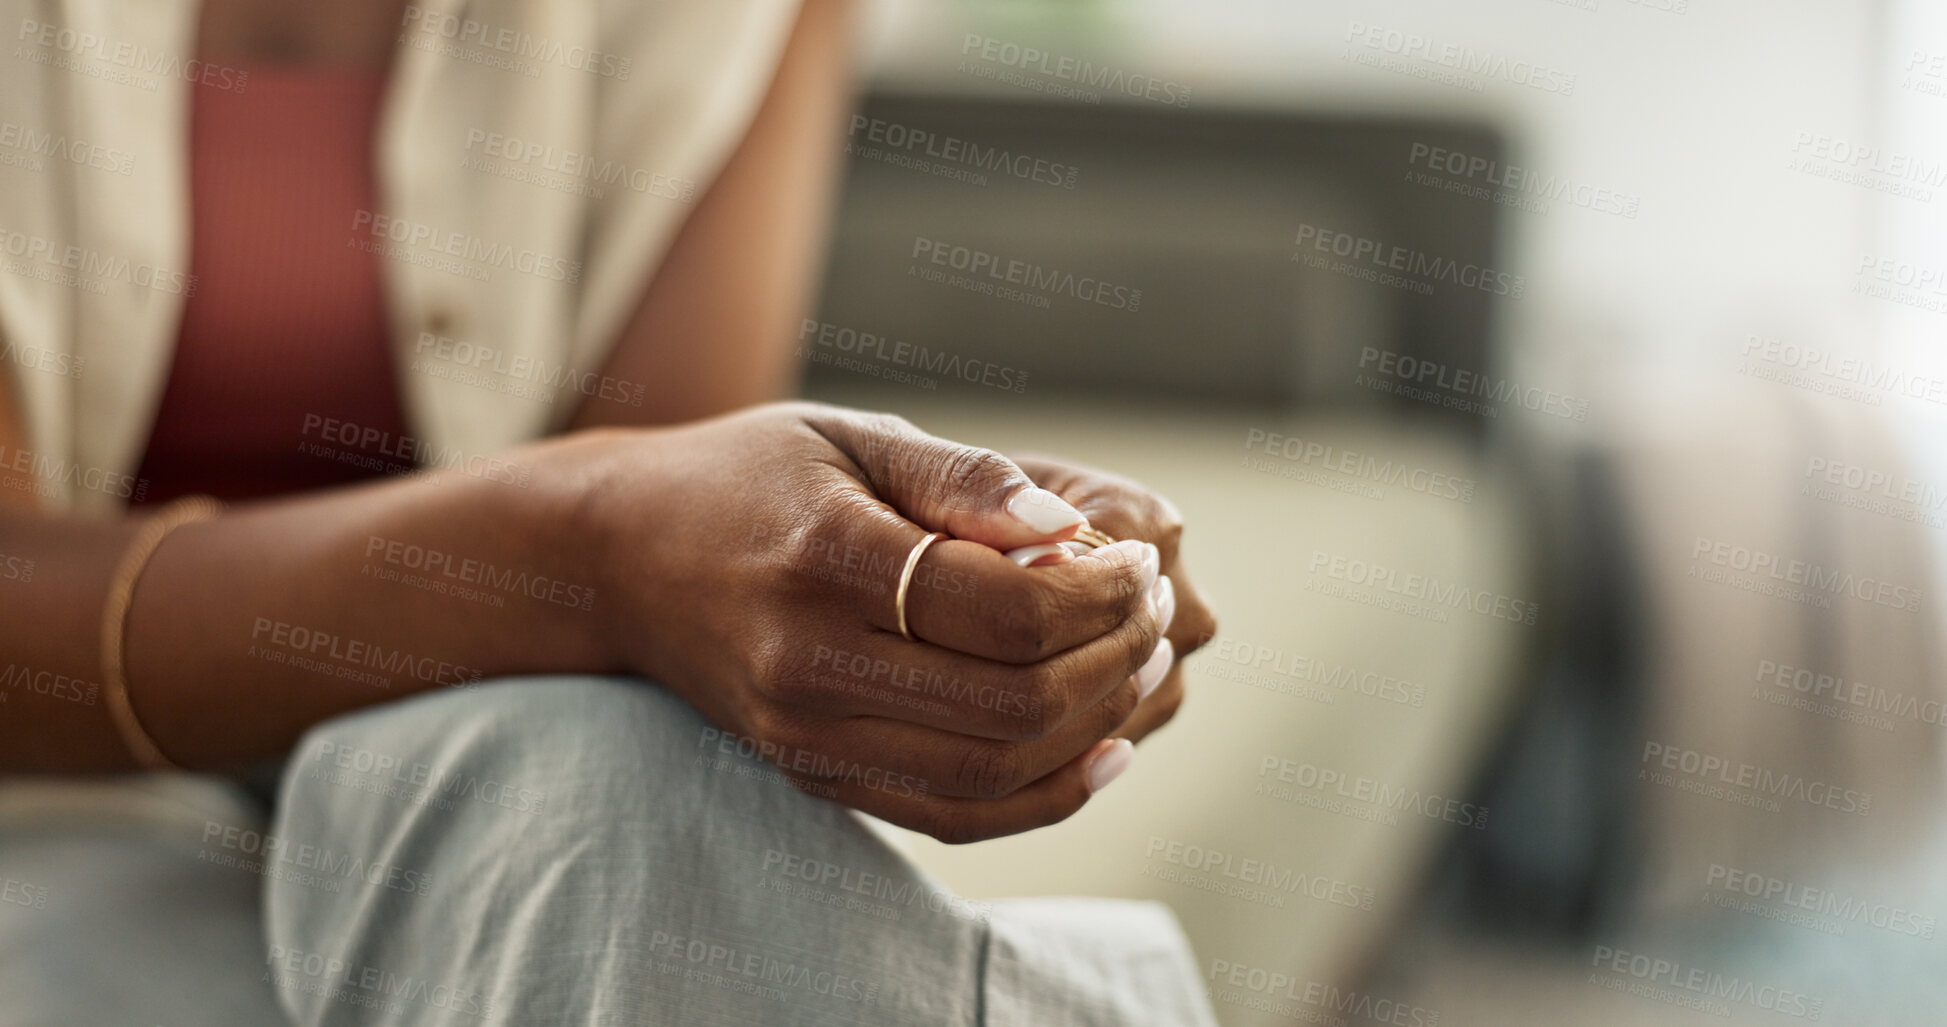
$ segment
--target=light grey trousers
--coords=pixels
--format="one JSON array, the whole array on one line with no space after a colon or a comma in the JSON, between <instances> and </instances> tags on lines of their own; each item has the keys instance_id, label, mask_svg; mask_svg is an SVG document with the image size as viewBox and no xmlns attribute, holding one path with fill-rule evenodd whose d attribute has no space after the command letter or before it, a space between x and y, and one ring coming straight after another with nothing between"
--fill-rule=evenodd
<instances>
[{"instance_id":1,"label":"light grey trousers","mask_svg":"<svg viewBox=\"0 0 1947 1027\"><path fill-rule=\"evenodd\" d=\"M171 858L192 863L173 881L151 853L137 879L187 894L192 915L259 919L238 898L260 884L262 937L255 952L218 924L203 938L193 918L169 928L133 927L98 952L55 911L0 907L0 995L45 961L10 969L33 930L69 933L65 958L113 960L68 1002L103 1000L102 980L122 981L113 998L89 1022L322 1024L1019 1025L1197 1025L1214 1023L1183 935L1164 906L1077 898L971 902L954 896L881 841L850 812L803 794L665 690L637 681L577 677L516 679L395 703L321 725L304 739L285 768L274 822L207 814ZM39 854L47 896L88 889L74 863L51 862L72 839ZM185 976L169 960L185 954L224 985L171 990ZM55 993L18 1023L81 1022ZM21 832L0 822L0 878ZM153 896L130 915L167 916L174 901ZM172 938L195 947L192 953L139 951ZM83 918L98 931L115 929L112 909ZM72 984L90 976L44 966ZM253 996L266 1018L247 1018Z\"/></svg>"}]
</instances>

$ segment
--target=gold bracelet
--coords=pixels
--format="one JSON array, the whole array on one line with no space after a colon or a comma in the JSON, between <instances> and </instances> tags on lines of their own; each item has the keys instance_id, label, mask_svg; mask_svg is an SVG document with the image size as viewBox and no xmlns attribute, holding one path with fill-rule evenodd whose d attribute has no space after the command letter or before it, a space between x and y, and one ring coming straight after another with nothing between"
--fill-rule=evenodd
<instances>
[{"instance_id":1,"label":"gold bracelet","mask_svg":"<svg viewBox=\"0 0 1947 1027\"><path fill-rule=\"evenodd\" d=\"M138 763L146 769L154 771L187 770L164 754L142 725L133 708L125 675L124 650L127 619L138 579L162 541L179 526L216 517L223 505L207 496L189 496L170 503L144 523L128 547L110 583L102 618L101 645L103 684L111 717L121 738Z\"/></svg>"}]
</instances>

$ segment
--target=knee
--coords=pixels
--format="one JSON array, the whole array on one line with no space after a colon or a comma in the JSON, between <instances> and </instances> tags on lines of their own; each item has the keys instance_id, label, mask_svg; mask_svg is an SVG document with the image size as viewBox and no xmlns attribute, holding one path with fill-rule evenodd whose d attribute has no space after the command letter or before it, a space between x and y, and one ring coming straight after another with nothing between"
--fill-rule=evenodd
<instances>
[{"instance_id":1,"label":"knee","mask_svg":"<svg viewBox=\"0 0 1947 1027\"><path fill-rule=\"evenodd\" d=\"M318 725L304 737L285 768L283 811L340 816L353 806L385 809L419 818L449 819L509 813L551 820L582 810L616 812L619 805L682 796L685 778L695 776L701 744L720 733L684 702L652 683L629 679L576 676L503 679L367 710Z\"/></svg>"},{"instance_id":2,"label":"knee","mask_svg":"<svg viewBox=\"0 0 1947 1027\"><path fill-rule=\"evenodd\" d=\"M745 874L759 832L831 828L843 812L798 794L761 788L747 777L708 771L698 759L699 740L714 730L686 704L653 684L632 680L562 677L507 680L376 708L319 725L302 740L284 773L266 896L267 928L285 1006L304 1022L332 1021L334 1006L310 986L323 983L287 966L297 955L439 981L468 994L494 994L499 987L466 947L437 944L448 931L477 935L542 909L554 921L663 923L692 896L722 891L724 876ZM550 943L547 932L528 932L496 949L506 959L525 958ZM741 829L718 829L726 818Z\"/></svg>"},{"instance_id":3,"label":"knee","mask_svg":"<svg viewBox=\"0 0 1947 1027\"><path fill-rule=\"evenodd\" d=\"M591 845L626 844L625 835L652 829L666 846L703 822L735 821L759 835L791 825L793 831L852 826L840 808L802 794L748 750L665 689L641 680L576 676L509 679L377 708L321 724L305 737L285 770L278 826L292 844L306 844L312 835L382 837L397 855L449 859L454 838L468 838L488 852L575 840Z\"/></svg>"},{"instance_id":4,"label":"knee","mask_svg":"<svg viewBox=\"0 0 1947 1027\"><path fill-rule=\"evenodd\" d=\"M639 747L662 749L705 724L691 708L651 683L626 679L576 676L499 679L364 710L314 726L297 748L286 774L324 768L412 781L430 776L441 765L462 762L522 763L541 756L560 757Z\"/></svg>"},{"instance_id":5,"label":"knee","mask_svg":"<svg viewBox=\"0 0 1947 1027\"><path fill-rule=\"evenodd\" d=\"M273 878L268 891L267 930L286 1008L303 1023L351 1019L314 985L299 956L446 984L517 1022L608 1022L596 1013L572 1017L544 1008L561 994L534 981L587 976L657 986L627 999L600 993L592 1001L670 1008L655 1023L711 998L669 974L695 969L671 947L683 939L744 948L749 925L766 920L829 933L865 916L875 929L901 929L958 954L970 950L979 930L953 912L951 898L836 805L805 795L670 693L645 682L586 678L535 678L496 683L377 709L321 725L306 737L287 770L277 828L282 852L307 852L311 865L360 866L358 877L332 881L322 870ZM912 914L888 902L868 915L837 908L859 897L832 884L825 868L876 883L924 910Z\"/></svg>"}]
</instances>

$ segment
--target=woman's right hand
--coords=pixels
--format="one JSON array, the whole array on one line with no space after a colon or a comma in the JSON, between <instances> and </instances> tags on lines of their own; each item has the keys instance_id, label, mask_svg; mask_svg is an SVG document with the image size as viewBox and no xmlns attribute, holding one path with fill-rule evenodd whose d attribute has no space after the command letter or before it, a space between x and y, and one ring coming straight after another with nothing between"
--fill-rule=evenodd
<instances>
[{"instance_id":1,"label":"woman's right hand","mask_svg":"<svg viewBox=\"0 0 1947 1027\"><path fill-rule=\"evenodd\" d=\"M791 402L661 431L596 431L550 443L573 470L576 530L590 542L612 653L622 665L671 687L722 729L698 738L699 755L756 751L801 788L946 841L967 843L1064 820L1128 763L1128 742L1109 742L1153 682L1137 679L1162 637L1153 592L1160 560L1153 544L1126 541L1055 565L1024 568L1001 553L1072 537L1083 517L998 454L926 435L899 417ZM908 622L918 642L898 632L894 595L907 556L929 530L948 534L926 550L908 595Z\"/></svg>"}]
</instances>

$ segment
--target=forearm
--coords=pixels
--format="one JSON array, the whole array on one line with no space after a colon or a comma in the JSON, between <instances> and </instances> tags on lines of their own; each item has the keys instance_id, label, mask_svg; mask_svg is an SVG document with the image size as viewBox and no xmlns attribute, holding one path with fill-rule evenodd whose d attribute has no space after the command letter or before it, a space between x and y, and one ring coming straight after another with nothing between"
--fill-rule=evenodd
<instances>
[{"instance_id":1,"label":"forearm","mask_svg":"<svg viewBox=\"0 0 1947 1027\"><path fill-rule=\"evenodd\" d=\"M621 387L585 398L571 423L576 427L683 423L794 395L802 362L796 349L806 311L812 309L840 171L845 121L854 98L850 52L852 5L848 0L812 0L804 4L772 85L740 145L690 213L610 355L603 373Z\"/></svg>"},{"instance_id":2,"label":"forearm","mask_svg":"<svg viewBox=\"0 0 1947 1027\"><path fill-rule=\"evenodd\" d=\"M193 768L227 768L277 754L313 723L353 709L490 676L527 672L611 669L597 624L604 599L559 533L569 488L530 453L515 459L535 469L525 487L458 475L395 481L234 509L215 521L191 524L172 532L142 571L129 613L124 648L129 693L142 724L166 754ZM33 562L30 580L0 580L7 622L0 632L0 765L8 770L126 770L133 762L110 717L101 677L100 622L110 579L140 520L93 524L0 515L0 558Z\"/></svg>"}]
</instances>

